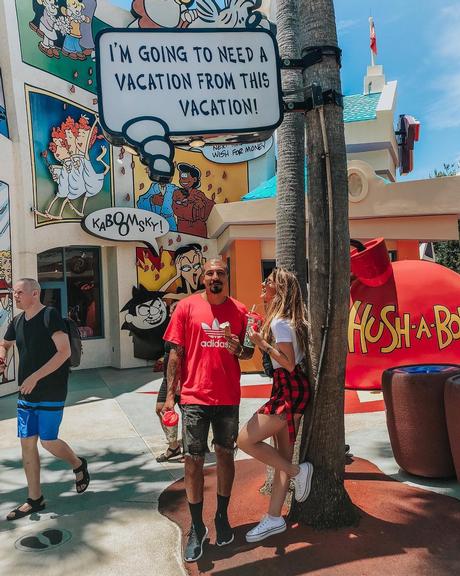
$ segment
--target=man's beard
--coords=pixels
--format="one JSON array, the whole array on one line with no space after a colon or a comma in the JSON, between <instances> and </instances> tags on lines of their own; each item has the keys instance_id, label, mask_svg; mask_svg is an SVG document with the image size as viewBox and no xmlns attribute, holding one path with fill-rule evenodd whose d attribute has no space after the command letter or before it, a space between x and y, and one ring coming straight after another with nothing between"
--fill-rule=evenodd
<instances>
[{"instance_id":1,"label":"man's beard","mask_svg":"<svg viewBox=\"0 0 460 576\"><path fill-rule=\"evenodd\" d=\"M210 290L213 294L217 294L221 293L223 289L223 285L219 283L220 284L213 283L215 284L211 284L210 289Z\"/></svg>"}]
</instances>

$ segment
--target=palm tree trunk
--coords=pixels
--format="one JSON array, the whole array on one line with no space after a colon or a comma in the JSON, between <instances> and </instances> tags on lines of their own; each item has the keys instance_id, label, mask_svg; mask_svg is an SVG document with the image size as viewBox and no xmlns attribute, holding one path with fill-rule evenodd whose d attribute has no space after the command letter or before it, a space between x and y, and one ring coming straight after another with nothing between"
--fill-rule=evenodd
<instances>
[{"instance_id":1,"label":"palm tree trunk","mask_svg":"<svg viewBox=\"0 0 460 576\"><path fill-rule=\"evenodd\" d=\"M292 512L294 517L317 528L334 528L355 523L358 518L357 511L345 491L343 482L345 465L344 442L344 392L349 292L349 254L348 199L346 157L342 107L329 103L320 109L316 108L306 113L306 129L308 172L308 193L309 235L308 247L310 350L310 381L315 387L313 413L310 426L304 426L301 448L301 460L309 459L315 468L311 495L304 504L294 504ZM337 46L337 38L333 0L300 0L300 23L303 48L315 46ZM305 87L317 82L324 90L333 89L341 93L339 67L334 56L324 56L322 61L304 70ZM321 112L324 118L323 129L321 123Z\"/></svg>"},{"instance_id":2,"label":"palm tree trunk","mask_svg":"<svg viewBox=\"0 0 460 576\"><path fill-rule=\"evenodd\" d=\"M276 224L276 261L278 265L296 273L305 296L307 287L306 266L305 186L304 167L304 122L303 115L299 113L287 113L277 132L278 145ZM281 58L298 59L300 55L298 17L298 0L277 0L277 40ZM303 79L300 70L284 70L282 74L283 91L288 92L297 91L297 93L288 95L285 100L299 100L302 96Z\"/></svg>"},{"instance_id":3,"label":"palm tree trunk","mask_svg":"<svg viewBox=\"0 0 460 576\"><path fill-rule=\"evenodd\" d=\"M305 154L304 119L302 114L293 112L285 115L283 122L277 130L278 153L276 217L276 265L296 273L305 299L307 292L305 201L304 155ZM300 55L298 17L298 0L277 0L277 40L281 59L298 59ZM300 70L283 70L282 75L282 86L284 92L295 92L288 95L284 100L298 100L302 98L303 79ZM275 469L268 466L264 485L259 489L262 494L270 494Z\"/></svg>"}]
</instances>

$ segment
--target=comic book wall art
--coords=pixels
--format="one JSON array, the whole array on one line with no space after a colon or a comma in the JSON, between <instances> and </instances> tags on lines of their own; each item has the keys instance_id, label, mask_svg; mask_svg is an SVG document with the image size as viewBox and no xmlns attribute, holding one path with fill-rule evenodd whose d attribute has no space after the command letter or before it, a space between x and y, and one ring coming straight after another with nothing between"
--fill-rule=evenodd
<instances>
[{"instance_id":1,"label":"comic book wall art","mask_svg":"<svg viewBox=\"0 0 460 576\"><path fill-rule=\"evenodd\" d=\"M16 10L18 22L21 51L23 62L68 81L90 92L95 93L94 55L94 39L98 31L108 26L96 17L97 0L16 0Z\"/></svg>"},{"instance_id":2,"label":"comic book wall art","mask_svg":"<svg viewBox=\"0 0 460 576\"><path fill-rule=\"evenodd\" d=\"M61 222L80 221L83 216L89 213L112 205L112 166L110 146L102 135L94 112L76 105L68 100L54 96L42 90L26 87L26 98L28 106L30 141L34 189L34 207L36 226Z\"/></svg>"},{"instance_id":3,"label":"comic book wall art","mask_svg":"<svg viewBox=\"0 0 460 576\"><path fill-rule=\"evenodd\" d=\"M5 182L0 181L0 339L3 338L9 323L13 317L12 276L12 255L11 246L10 223L9 188ZM0 378L0 384L9 382L15 379L15 363L14 354L10 354L6 369Z\"/></svg>"},{"instance_id":4,"label":"comic book wall art","mask_svg":"<svg viewBox=\"0 0 460 576\"><path fill-rule=\"evenodd\" d=\"M0 71L0 134L9 139L9 134L7 118L6 108L3 87L3 83L2 79L1 70Z\"/></svg>"}]
</instances>

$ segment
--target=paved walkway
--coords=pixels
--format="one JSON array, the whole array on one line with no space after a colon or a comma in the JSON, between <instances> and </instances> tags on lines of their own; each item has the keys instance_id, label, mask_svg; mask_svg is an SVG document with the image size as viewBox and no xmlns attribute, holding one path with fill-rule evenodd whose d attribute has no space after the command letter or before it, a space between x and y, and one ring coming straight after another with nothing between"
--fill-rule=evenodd
<instances>
[{"instance_id":1,"label":"paved walkway","mask_svg":"<svg viewBox=\"0 0 460 576\"><path fill-rule=\"evenodd\" d=\"M92 482L86 493L80 496L75 493L73 475L64 465L41 450L43 491L48 503L44 514L35 515L16 522L6 522L1 519L25 497L25 482L16 435L15 396L0 399L0 573L28 576L54 575L123 576L134 572L139 576L157 574L173 576L186 574L181 559L181 534L177 525L157 511L160 493L182 476L182 464L157 464L154 457L162 452L165 446L162 431L153 409L161 378L147 369L126 370L100 369L72 373L61 436L89 460ZM409 480L400 474L391 454L383 411L346 415L347 440L355 454L376 464L382 471L398 480ZM243 378L244 390L240 420L245 421L261 403L259 391L269 381L260 375L248 375ZM424 488L436 490L460 499L460 486L455 483L428 482L423 483ZM43 548L38 551L22 551L15 546L27 536L36 537ZM381 396L363 393L359 402L368 403L369 410L381 409ZM52 529L66 530L69 541L55 547L48 546L56 536ZM212 453L209 459L209 466L214 465ZM352 411L356 411L357 401L355 397Z\"/></svg>"}]
</instances>

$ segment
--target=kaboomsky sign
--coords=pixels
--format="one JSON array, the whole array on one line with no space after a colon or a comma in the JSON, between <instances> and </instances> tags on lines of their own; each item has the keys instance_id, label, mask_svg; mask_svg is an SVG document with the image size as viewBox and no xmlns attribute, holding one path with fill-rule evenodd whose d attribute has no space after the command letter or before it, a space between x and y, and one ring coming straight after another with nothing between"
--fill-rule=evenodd
<instances>
[{"instance_id":1,"label":"kaboomsky sign","mask_svg":"<svg viewBox=\"0 0 460 576\"><path fill-rule=\"evenodd\" d=\"M126 143L138 149L153 175L169 177L173 172L174 144L188 144L195 139L214 143L258 142L268 139L283 119L282 96L278 49L274 38L268 30L252 29L215 30L105 29L98 34L96 44L100 123L108 139L115 145Z\"/></svg>"},{"instance_id":2,"label":"kaboomsky sign","mask_svg":"<svg viewBox=\"0 0 460 576\"><path fill-rule=\"evenodd\" d=\"M84 230L91 235L113 241L141 241L156 253L158 253L158 246L155 238L163 236L169 231L169 225L167 220L161 216L146 210L128 207L110 208L98 210L89 214L81 221L81 225Z\"/></svg>"}]
</instances>

